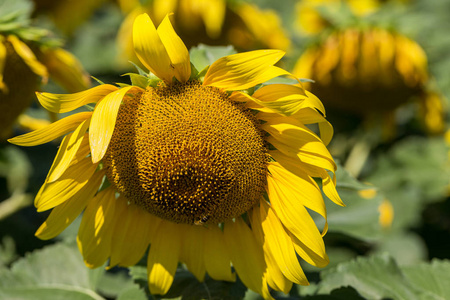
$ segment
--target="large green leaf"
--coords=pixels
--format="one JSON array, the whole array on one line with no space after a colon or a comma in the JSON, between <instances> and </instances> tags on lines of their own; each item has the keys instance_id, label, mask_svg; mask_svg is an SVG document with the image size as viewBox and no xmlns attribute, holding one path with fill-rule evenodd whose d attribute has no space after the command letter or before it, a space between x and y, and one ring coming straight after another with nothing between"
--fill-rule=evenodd
<instances>
[{"instance_id":1,"label":"large green leaf","mask_svg":"<svg viewBox=\"0 0 450 300\"><path fill-rule=\"evenodd\" d=\"M450 261L448 260L443 261L439 260L434 260L430 263L424 263L403 267L402 269L407 279L415 286L423 290L423 295L422 299L443 300L447 299L450 295Z\"/></svg>"},{"instance_id":2,"label":"large green leaf","mask_svg":"<svg viewBox=\"0 0 450 300\"><path fill-rule=\"evenodd\" d=\"M339 166L336 173L337 183L337 190L346 207L342 207L335 204L330 201L326 201L327 212L328 218L329 232L335 232L344 234L365 241L372 241L379 238L382 234L382 228L379 222L379 218L380 214L378 209L380 205L385 198L377 187L367 184L358 181L347 172L343 167ZM322 228L324 224L324 220L315 214L314 216L319 227ZM368 196L364 196L364 191L368 192Z\"/></svg>"},{"instance_id":3,"label":"large green leaf","mask_svg":"<svg viewBox=\"0 0 450 300\"><path fill-rule=\"evenodd\" d=\"M319 286L319 294L328 293L337 288L344 286L350 286L354 288L364 297L368 299L377 299L390 298L398 300L408 300L421 299L422 291L406 278L394 260L388 254L382 254L369 257L360 257L353 261L342 263L336 267L325 271L321 273L322 281Z\"/></svg>"},{"instance_id":4,"label":"large green leaf","mask_svg":"<svg viewBox=\"0 0 450 300\"><path fill-rule=\"evenodd\" d=\"M443 138L425 138L411 137L398 143L388 152L382 155L373 163L376 167L372 173L366 180L372 183L382 190L388 199L392 202L394 209L394 214L393 229L400 230L417 224L420 220L421 211L425 204L444 199L449 181L448 157L448 148L445 144Z\"/></svg>"},{"instance_id":5,"label":"large green leaf","mask_svg":"<svg viewBox=\"0 0 450 300\"><path fill-rule=\"evenodd\" d=\"M100 268L93 270L88 269L84 264L81 256L78 250L75 246L70 246L60 243L37 250L14 263L9 270L5 268L0 269L0 299L19 299L23 300L34 299L51 300L55 299L80 300L99 300L104 299L95 291L99 278L104 271Z\"/></svg>"}]
</instances>

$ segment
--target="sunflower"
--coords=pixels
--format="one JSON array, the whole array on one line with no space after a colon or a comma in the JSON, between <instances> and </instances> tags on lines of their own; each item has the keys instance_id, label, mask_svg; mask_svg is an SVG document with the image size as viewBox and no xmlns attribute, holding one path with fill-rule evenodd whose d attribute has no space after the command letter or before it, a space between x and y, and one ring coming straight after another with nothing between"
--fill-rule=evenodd
<instances>
[{"instance_id":1,"label":"sunflower","mask_svg":"<svg viewBox=\"0 0 450 300\"><path fill-rule=\"evenodd\" d=\"M10 135L10 130L17 118L32 102L34 97L34 91L39 87L39 83L46 83L50 78L70 92L74 92L89 88L90 80L80 63L72 54L59 47L59 42L51 38L51 34L45 30L29 26L31 9L28 2L7 0L1 0L0 4L2 8L0 15L0 140ZM20 118L24 121L26 126L37 123L29 118Z\"/></svg>"},{"instance_id":2,"label":"sunflower","mask_svg":"<svg viewBox=\"0 0 450 300\"><path fill-rule=\"evenodd\" d=\"M286 51L290 45L290 41L282 27L281 20L274 10L266 9L262 10L253 4L243 3L234 3L224 0L170 0L153 0L144 5L139 5L129 12L122 24L117 39L117 43L122 63L128 67L128 60L135 60L132 38L132 25L136 16L142 13L148 13L155 22L159 23L169 12L175 12L173 25L189 49L199 44L216 45L232 45L239 50L250 50L260 48L280 49ZM127 6L124 10L129 11Z\"/></svg>"},{"instance_id":3,"label":"sunflower","mask_svg":"<svg viewBox=\"0 0 450 300\"><path fill-rule=\"evenodd\" d=\"M374 13L379 10L381 6L387 2L396 3L394 2L402 3L409 2L409 0L356 0L299 0L296 5L296 9L297 19L296 23L298 30L305 34L317 34L326 28L328 28L336 22L347 21L353 21L354 16L362 17ZM342 18L343 14L347 17Z\"/></svg>"},{"instance_id":4,"label":"sunflower","mask_svg":"<svg viewBox=\"0 0 450 300\"><path fill-rule=\"evenodd\" d=\"M337 204L343 205L335 189L335 164L325 145L332 137L332 126L324 119L324 110L320 100L297 84L260 84L278 76L289 76L288 72L274 65L285 53L279 50L261 50L231 55L219 59L200 73L190 63L189 52L166 16L157 29L147 13L136 17L133 30L134 47L138 57L151 73L145 75L131 74L133 85L102 85L74 94L36 93L40 102L46 109L56 113L68 112L87 104L96 103L92 111L75 113L42 129L10 139L10 143L25 146L43 144L65 134L46 180L34 200L38 211L54 209L35 235L42 239L50 239L59 234L84 210L77 241L87 267L100 267L109 259L108 267L134 265L144 256L149 245L147 260L149 289L152 294L165 294L171 286L179 261L184 263L200 282L207 274L217 280L234 281L237 274L246 286L270 299L268 287L287 293L293 284L309 284L296 256L315 266L324 267L328 262L322 237L327 232L327 224L320 233L307 209L317 212L326 220L326 212L319 181L325 194ZM307 127L314 123L318 125L322 139Z\"/></svg>"},{"instance_id":5,"label":"sunflower","mask_svg":"<svg viewBox=\"0 0 450 300\"><path fill-rule=\"evenodd\" d=\"M419 44L399 32L372 25L364 28L350 27L334 31L316 44L308 48L298 60L293 70L293 74L300 77L311 78L316 83L306 83L306 88L310 87L312 92L320 97L328 107L358 115L368 119L376 115L385 115L388 119L398 107L415 100L420 104L421 118L427 130L432 133L441 133L444 127L443 114L444 110L442 96L430 87L430 80L427 67L427 58L425 52Z\"/></svg>"}]
</instances>

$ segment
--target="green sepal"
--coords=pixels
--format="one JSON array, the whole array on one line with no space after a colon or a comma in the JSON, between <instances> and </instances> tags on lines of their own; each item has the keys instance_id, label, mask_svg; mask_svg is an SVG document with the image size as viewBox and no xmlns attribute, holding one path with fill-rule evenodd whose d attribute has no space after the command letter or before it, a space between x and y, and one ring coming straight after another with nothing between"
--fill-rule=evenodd
<instances>
[{"instance_id":1,"label":"green sepal","mask_svg":"<svg viewBox=\"0 0 450 300\"><path fill-rule=\"evenodd\" d=\"M133 86L137 86L142 88L145 89L149 84L149 82L150 78L146 76L140 74L132 73L126 73L121 76L129 76L132 84Z\"/></svg>"},{"instance_id":2,"label":"green sepal","mask_svg":"<svg viewBox=\"0 0 450 300\"><path fill-rule=\"evenodd\" d=\"M93 76L91 76L91 78L98 82L98 83L102 85L105 84L104 82L97 78Z\"/></svg>"}]
</instances>

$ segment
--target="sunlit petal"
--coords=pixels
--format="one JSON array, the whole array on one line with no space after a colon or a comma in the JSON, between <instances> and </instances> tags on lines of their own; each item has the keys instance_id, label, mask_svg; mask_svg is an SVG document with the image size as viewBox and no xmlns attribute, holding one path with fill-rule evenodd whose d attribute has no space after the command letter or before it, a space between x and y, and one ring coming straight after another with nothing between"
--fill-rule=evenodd
<instances>
[{"instance_id":1,"label":"sunlit petal","mask_svg":"<svg viewBox=\"0 0 450 300\"><path fill-rule=\"evenodd\" d=\"M274 50L258 50L249 52L235 54L220 58L210 66L205 76L203 84L205 85L218 87L229 91L236 90L244 90L271 79L283 75L290 75L287 71L274 66L275 63L279 61L284 54L284 51Z\"/></svg>"},{"instance_id":2,"label":"sunlit petal","mask_svg":"<svg viewBox=\"0 0 450 300\"><path fill-rule=\"evenodd\" d=\"M99 162L105 154L114 130L117 115L123 99L127 93L132 92L140 91L141 89L135 86L130 86L111 93L104 97L104 98L96 107L92 115L89 131L89 139L93 164Z\"/></svg>"},{"instance_id":3,"label":"sunlit petal","mask_svg":"<svg viewBox=\"0 0 450 300\"><path fill-rule=\"evenodd\" d=\"M162 221L159 226L151 244L150 250L148 255L147 268L149 289L152 294L166 294L172 284L179 260L182 241L183 232L179 230L179 224L168 221Z\"/></svg>"},{"instance_id":4,"label":"sunlit petal","mask_svg":"<svg viewBox=\"0 0 450 300\"><path fill-rule=\"evenodd\" d=\"M112 226L117 220L114 219L114 212L116 204L115 191L114 187L110 187L100 192L88 203L82 219L78 233L77 240L78 247L83 256L85 264L90 268L94 268L102 266L110 255L111 249L111 238L113 233Z\"/></svg>"},{"instance_id":5,"label":"sunlit petal","mask_svg":"<svg viewBox=\"0 0 450 300\"><path fill-rule=\"evenodd\" d=\"M92 103L96 103L110 93L117 90L117 87L109 84L103 84L87 90L80 92L72 94L59 94L45 93L37 92L36 95L41 105L46 109L52 112L59 113L63 113L68 112L87 104Z\"/></svg>"},{"instance_id":6,"label":"sunlit petal","mask_svg":"<svg viewBox=\"0 0 450 300\"><path fill-rule=\"evenodd\" d=\"M168 16L167 14L162 22L158 27L157 32L166 50L171 62L171 67L175 68L174 69L174 74L177 79L181 82L186 82L189 78L191 74L191 70L190 59L189 53L185 45L181 39L176 33L173 28Z\"/></svg>"},{"instance_id":7,"label":"sunlit petal","mask_svg":"<svg viewBox=\"0 0 450 300\"><path fill-rule=\"evenodd\" d=\"M51 239L57 236L79 216L86 206L89 200L93 198L103 180L105 173L101 171L95 173L90 179L88 183L68 200L59 205L54 208L44 223L39 228L35 234L39 238L45 240Z\"/></svg>"},{"instance_id":8,"label":"sunlit petal","mask_svg":"<svg viewBox=\"0 0 450 300\"><path fill-rule=\"evenodd\" d=\"M76 129L82 122L91 117L92 112L83 112L81 113L74 114L55 122L41 129L12 138L8 140L11 143L21 146L34 146L43 144L51 141Z\"/></svg>"},{"instance_id":9,"label":"sunlit petal","mask_svg":"<svg viewBox=\"0 0 450 300\"><path fill-rule=\"evenodd\" d=\"M150 17L146 14L142 14L137 16L134 22L133 29L133 41L135 52L137 56L144 66L161 79L170 84L175 74L174 67L173 67L168 53Z\"/></svg>"}]
</instances>

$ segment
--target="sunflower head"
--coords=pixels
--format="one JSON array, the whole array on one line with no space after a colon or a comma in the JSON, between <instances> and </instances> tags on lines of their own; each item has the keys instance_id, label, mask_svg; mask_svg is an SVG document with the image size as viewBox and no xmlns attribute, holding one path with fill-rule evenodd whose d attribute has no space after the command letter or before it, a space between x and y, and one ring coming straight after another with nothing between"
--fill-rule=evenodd
<instances>
[{"instance_id":1,"label":"sunflower head","mask_svg":"<svg viewBox=\"0 0 450 300\"><path fill-rule=\"evenodd\" d=\"M57 40L50 38L50 33L45 30L29 26L31 7L27 1L15 1L5 0L0 13L0 31L0 131L0 138L5 138L9 133L9 129L16 119L29 105L33 98L34 91L38 88L39 82L45 83L50 77L69 91L74 92L87 88L89 84L89 79L76 58L66 51L58 47L59 43Z\"/></svg>"},{"instance_id":2,"label":"sunflower head","mask_svg":"<svg viewBox=\"0 0 450 300\"><path fill-rule=\"evenodd\" d=\"M120 51L120 61L124 64L135 58L132 36L132 26L137 15L147 12L155 22L160 23L168 13L175 12L172 18L174 27L188 48L201 44L212 45L232 45L239 50L247 50L261 48L280 49L286 51L291 44L282 26L280 17L271 9L261 10L256 5L241 3L231 3L225 0L177 0L173 1L159 0L153 0L142 6L136 6L127 16L121 26L117 39L117 44Z\"/></svg>"},{"instance_id":3,"label":"sunflower head","mask_svg":"<svg viewBox=\"0 0 450 300\"><path fill-rule=\"evenodd\" d=\"M335 164L325 145L331 140L332 128L324 117L325 112L320 100L305 90L297 79L291 84L262 84L278 76L293 76L275 65L285 53L278 50L261 50L222 57L200 72L190 63L190 54L181 39L175 32L167 14L157 29L148 15L142 14L135 19L133 31L134 49L139 60L150 71L130 75L132 84L103 84L82 92L67 95L61 94L37 93L38 99L45 108L56 113L68 112L91 103L96 105L90 111L75 113L42 129L11 139L12 143L27 146L37 145L65 135L45 182L34 201L38 211L54 209L35 235L43 239L54 238L84 210L77 240L80 250L88 267L101 267L109 258L109 266L131 266L140 260L150 244L148 255L148 280L151 293L164 295L171 286L178 263L182 261L200 282L207 272L213 279L233 281L237 278L231 265L244 284L267 298L271 298L268 287L287 293L293 284L308 284L296 255L319 268L328 264L322 237L327 231L327 223L320 231L306 209L314 210L326 220L322 191L337 204L343 205L335 189ZM309 129L309 124L318 124L318 134Z\"/></svg>"},{"instance_id":4,"label":"sunflower head","mask_svg":"<svg viewBox=\"0 0 450 300\"><path fill-rule=\"evenodd\" d=\"M320 96L331 107L364 115L373 112L382 112L391 111L409 100L413 97L421 94L428 79L427 62L424 50L414 41L401 34L376 27L366 29L352 28L335 31L318 44L308 49L299 59L293 72L296 76L311 78L316 82L310 86L312 91Z\"/></svg>"}]
</instances>

